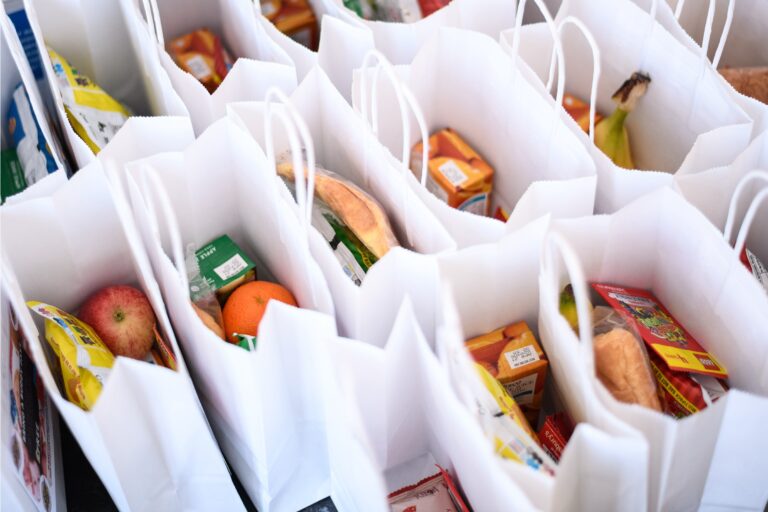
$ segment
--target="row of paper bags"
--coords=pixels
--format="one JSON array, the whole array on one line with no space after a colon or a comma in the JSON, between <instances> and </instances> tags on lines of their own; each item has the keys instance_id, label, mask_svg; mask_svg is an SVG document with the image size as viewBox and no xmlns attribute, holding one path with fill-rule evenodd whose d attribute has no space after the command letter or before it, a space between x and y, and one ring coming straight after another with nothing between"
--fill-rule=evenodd
<instances>
[{"instance_id":1,"label":"row of paper bags","mask_svg":"<svg viewBox=\"0 0 768 512\"><path fill-rule=\"evenodd\" d=\"M121 510L234 509L240 506L219 447L260 509L297 510L330 495L341 510L386 508L384 471L427 453L455 474L473 509L661 510L761 508L768 499L760 424L767 419L768 300L715 226L724 227L734 185L751 170L768 167L761 106L729 91L706 61L629 2L570 2L556 19L573 14L597 27L633 8L630 25L595 34L604 64L598 91L609 93L637 67L651 69L657 84L670 80L634 129L647 167L678 173L628 173L612 166L566 116L536 75L547 78L552 44L544 24L522 27L519 51L511 31L498 43L477 33L437 28L403 56L359 27L359 44L351 44L349 24L325 17L318 67L262 69L256 75L262 86L231 80L233 95L185 96L184 75L157 67L139 74L149 96L164 98L179 111L147 109L147 113L189 114L193 124L178 118L133 118L96 160L72 133L65 136L82 168L69 183L55 177L0 210L3 230L3 293L14 311L53 401ZM650 288L730 370L735 391L706 411L680 422L615 402L594 380L588 338L579 343L556 312L560 285L580 279L588 279ZM565 406L580 423L554 478L496 458L477 424L477 412L466 398L467 359L462 340L522 318L537 327ZM405 246L378 262L359 289L346 278L325 243L300 220L306 218L277 180L264 152L265 104L231 102L261 99L272 84L292 92L290 100L309 128L318 162L365 188L382 203ZM87 414L63 398L45 361L41 332L23 302L38 299L72 310L97 287L118 282L137 282L151 299L162 328L182 360L177 373L121 358L95 409ZM379 86L377 135L362 120L372 72L351 74L373 44L395 61L414 61L394 71L420 106L427 128L456 126L492 161L502 163L496 194L516 207L508 224L455 213L430 195L398 161L408 127L399 121L395 89ZM303 309L272 308L254 354L220 342L200 324L190 307L181 247L202 244L224 232L250 250L275 279L293 291ZM551 259L542 267L542 251L555 251L562 236L578 257L565 257L569 274ZM743 218L759 181L755 178L729 212L733 220ZM138 53L139 66L171 66L148 38L147 54ZM765 258L767 236L748 236L749 221L741 238ZM505 22L487 10L468 18L514 25L514 6L505 5L512 18ZM589 91L592 75L571 64L566 84L584 74L583 91ZM174 16L195 14L192 8L159 15L167 35ZM37 8L40 26L54 26L54 10ZM337 66L350 46L361 53L349 68ZM70 28L58 27L62 43L81 44ZM563 43L563 61L570 63L579 43ZM751 233L766 233L766 217L757 215ZM468 2L455 1L449 15L467 14ZM275 152L289 149L288 138L276 132ZM220 2L222 19L237 8L239 2ZM706 216L664 185L682 191ZM407 148L424 135L420 129L404 142ZM612 216L588 217L596 207ZM609 37L629 39L615 48ZM241 67L267 64L241 59ZM42 30L49 44L57 32ZM645 39L633 56L631 45Z\"/></svg>"}]
</instances>

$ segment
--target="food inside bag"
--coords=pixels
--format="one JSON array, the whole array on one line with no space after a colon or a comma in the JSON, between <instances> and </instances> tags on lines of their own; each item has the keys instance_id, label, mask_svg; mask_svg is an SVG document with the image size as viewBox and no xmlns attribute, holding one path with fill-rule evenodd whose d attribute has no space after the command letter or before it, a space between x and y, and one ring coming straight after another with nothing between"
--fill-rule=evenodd
<instances>
[{"instance_id":1,"label":"food inside bag","mask_svg":"<svg viewBox=\"0 0 768 512\"><path fill-rule=\"evenodd\" d=\"M441 467L436 466L439 472L423 479L411 485L402 488L392 493L388 496L391 512L401 512L431 511L438 512L469 512L469 508L459 492L457 487L449 473Z\"/></svg>"},{"instance_id":2,"label":"food inside bag","mask_svg":"<svg viewBox=\"0 0 768 512\"><path fill-rule=\"evenodd\" d=\"M755 99L763 103L768 104L768 67L756 67L730 68L726 67L718 70L723 77L730 83L735 90L744 95Z\"/></svg>"},{"instance_id":3,"label":"food inside bag","mask_svg":"<svg viewBox=\"0 0 768 512\"><path fill-rule=\"evenodd\" d=\"M360 285L369 268L381 258L391 249L399 245L385 212L378 202L354 184L327 170L317 167L315 175L315 195L313 203L312 224L328 242L345 273L356 285ZM283 179L289 189L295 196L293 164L283 162L278 165L278 173Z\"/></svg>"},{"instance_id":4,"label":"food inside bag","mask_svg":"<svg viewBox=\"0 0 768 512\"><path fill-rule=\"evenodd\" d=\"M52 153L33 111L28 94L23 84L19 84L14 90L8 110L7 125L22 173L20 177L15 173L9 193L3 192L4 198L33 184L56 170L57 166Z\"/></svg>"},{"instance_id":5,"label":"food inside bag","mask_svg":"<svg viewBox=\"0 0 768 512\"><path fill-rule=\"evenodd\" d=\"M610 393L620 402L640 405L679 418L692 414L710 405L726 393L729 387L724 379L728 376L727 370L686 331L651 292L612 285L593 283L594 299L598 305L592 311L596 376ZM563 291L560 298L560 311L575 331L579 331L572 289L569 284Z\"/></svg>"},{"instance_id":6,"label":"food inside bag","mask_svg":"<svg viewBox=\"0 0 768 512\"><path fill-rule=\"evenodd\" d=\"M318 49L319 37L319 32L317 19L308 1L304 0L260 0L263 15L269 19L275 26L279 30L298 43L314 51ZM361 3L367 1L361 0Z\"/></svg>"},{"instance_id":7,"label":"food inside bag","mask_svg":"<svg viewBox=\"0 0 768 512\"><path fill-rule=\"evenodd\" d=\"M8 381L6 389L10 390L9 412L10 424L10 436L8 441L13 464L13 469L32 500L38 511L47 512L56 509L55 498L57 491L55 438L51 405L42 381L32 360L28 354L23 336L15 320L14 312L9 308L9 321L1 328L8 329L10 339L8 359Z\"/></svg>"},{"instance_id":8,"label":"food inside bag","mask_svg":"<svg viewBox=\"0 0 768 512\"><path fill-rule=\"evenodd\" d=\"M209 92L213 93L223 81L233 65L233 61L217 35L207 28L201 28L172 40L168 45L169 52L178 66L185 71L191 74L204 85Z\"/></svg>"},{"instance_id":9,"label":"food inside bag","mask_svg":"<svg viewBox=\"0 0 768 512\"><path fill-rule=\"evenodd\" d=\"M575 426L573 420L564 412L560 412L551 415L546 418L538 433L538 437L541 445L545 452L552 457L554 461L559 462L565 447L573 433Z\"/></svg>"},{"instance_id":10,"label":"food inside bag","mask_svg":"<svg viewBox=\"0 0 768 512\"><path fill-rule=\"evenodd\" d=\"M489 372L504 388L524 412L528 422L535 425L538 421L547 373L548 362L534 335L525 322L518 322L466 341L466 345L474 360Z\"/></svg>"},{"instance_id":11,"label":"food inside bag","mask_svg":"<svg viewBox=\"0 0 768 512\"><path fill-rule=\"evenodd\" d=\"M49 47L48 50L56 78L56 85L61 96L67 117L74 131L87 145L96 154L105 147L131 115L129 109L117 101L87 77L83 75L64 58Z\"/></svg>"},{"instance_id":12,"label":"food inside bag","mask_svg":"<svg viewBox=\"0 0 768 512\"><path fill-rule=\"evenodd\" d=\"M639 100L646 92L651 82L650 76L636 71L629 79L625 81L612 97L617 106L612 114L606 118L596 112L594 142L596 146L618 166L627 169L635 169L636 167L633 159L629 134L625 125L627 117L635 108ZM565 94L563 100L563 106L585 132L589 133L589 120L590 105L570 94Z\"/></svg>"},{"instance_id":13,"label":"food inside bag","mask_svg":"<svg viewBox=\"0 0 768 512\"><path fill-rule=\"evenodd\" d=\"M191 244L187 250L186 264L190 289L190 298L193 309L204 325L220 338L250 351L256 348L259 325L269 302L274 300L298 307L297 301L290 291L278 284L265 281L256 281L256 265L246 253L227 235L222 235L197 250Z\"/></svg>"},{"instance_id":14,"label":"food inside bag","mask_svg":"<svg viewBox=\"0 0 768 512\"><path fill-rule=\"evenodd\" d=\"M0 164L0 194L1 198L0 203L5 202L6 198L21 192L27 188L27 183L21 163L15 149L7 149L1 151Z\"/></svg>"},{"instance_id":15,"label":"food inside bag","mask_svg":"<svg viewBox=\"0 0 768 512\"><path fill-rule=\"evenodd\" d=\"M494 171L461 137L458 133L448 127L432 135L429 140L427 188L436 196L453 208L485 216L489 216L493 183ZM412 148L410 168L418 178L422 174L423 142L419 142Z\"/></svg>"},{"instance_id":16,"label":"food inside bag","mask_svg":"<svg viewBox=\"0 0 768 512\"><path fill-rule=\"evenodd\" d=\"M766 291L768 294L768 269L762 261L753 253L745 247L740 256L741 261L754 276Z\"/></svg>"},{"instance_id":17,"label":"food inside bag","mask_svg":"<svg viewBox=\"0 0 768 512\"><path fill-rule=\"evenodd\" d=\"M365 19L391 22L412 23L423 19L449 4L451 0L344 0L344 5L359 16Z\"/></svg>"},{"instance_id":18,"label":"food inside bag","mask_svg":"<svg viewBox=\"0 0 768 512\"><path fill-rule=\"evenodd\" d=\"M88 297L81 307L77 317L58 308L38 301L27 302L30 309L45 319L45 337L60 362L61 379L67 398L85 410L90 410L95 404L117 356L127 357L159 365L173 370L177 368L175 355L171 347L158 331L154 312L149 301L142 291L127 285L104 287Z\"/></svg>"}]
</instances>

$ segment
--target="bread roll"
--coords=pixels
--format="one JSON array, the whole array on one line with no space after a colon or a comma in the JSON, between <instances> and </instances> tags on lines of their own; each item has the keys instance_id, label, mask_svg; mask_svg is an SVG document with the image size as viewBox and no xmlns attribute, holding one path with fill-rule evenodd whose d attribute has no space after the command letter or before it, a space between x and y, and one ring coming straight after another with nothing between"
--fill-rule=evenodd
<instances>
[{"instance_id":1,"label":"bread roll","mask_svg":"<svg viewBox=\"0 0 768 512\"><path fill-rule=\"evenodd\" d=\"M644 348L631 332L622 328L615 328L608 332L594 337L594 346L595 362L597 377L616 399L624 403L639 404L654 410L661 412L661 408L657 390L656 381L651 371Z\"/></svg>"},{"instance_id":2,"label":"bread roll","mask_svg":"<svg viewBox=\"0 0 768 512\"><path fill-rule=\"evenodd\" d=\"M747 67L745 68L724 68L719 70L722 76L740 93L755 99L763 103L768 104L768 67Z\"/></svg>"},{"instance_id":3,"label":"bread roll","mask_svg":"<svg viewBox=\"0 0 768 512\"><path fill-rule=\"evenodd\" d=\"M395 236L392 231L388 218L380 205L366 193L351 183L318 170L315 175L315 194L326 203L378 259L382 258L390 249L399 245ZM280 163L278 167L278 175L293 181L294 177L292 163Z\"/></svg>"}]
</instances>

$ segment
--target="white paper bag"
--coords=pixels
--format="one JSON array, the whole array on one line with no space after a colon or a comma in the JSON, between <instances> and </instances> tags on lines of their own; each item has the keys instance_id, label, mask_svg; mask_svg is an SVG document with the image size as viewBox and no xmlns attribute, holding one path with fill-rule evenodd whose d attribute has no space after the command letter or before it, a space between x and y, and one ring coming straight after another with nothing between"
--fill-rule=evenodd
<instances>
[{"instance_id":1,"label":"white paper bag","mask_svg":"<svg viewBox=\"0 0 768 512\"><path fill-rule=\"evenodd\" d=\"M439 31L419 52L411 65L396 68L404 89L408 89L422 112L426 125L418 130L407 130L417 117L407 114L404 120L396 89L379 83L390 76L381 77L377 83L378 97L370 99L378 114L379 138L392 154L410 162L410 148L424 137L423 132L433 133L447 127L453 128L494 170L491 215L499 206L511 214L505 226L498 221L451 209L424 188L424 161L421 162L422 174L416 177L406 170L408 182L441 221L461 247L497 240L505 231L510 232L545 214L567 217L592 214L596 181L594 164L578 137L573 135L564 123L566 115L550 104L510 65L499 45L485 35L448 28ZM357 74L353 85L356 108L367 117L366 84L374 80L370 71L365 75Z\"/></svg>"},{"instance_id":2,"label":"white paper bag","mask_svg":"<svg viewBox=\"0 0 768 512\"><path fill-rule=\"evenodd\" d=\"M566 412L579 423L553 476L495 456L492 466L521 488L536 508L544 510L646 510L647 478L644 474L648 455L647 444L639 433L608 414L598 417L585 416L582 402L596 400L593 391L584 384L583 376L569 368L583 357L575 348L566 352L551 349L542 343L549 361L543 399L543 415L555 413L546 406L556 394L565 398ZM443 305L440 311L437 338L437 352L466 411L479 423L485 418L470 390L479 386L485 392L464 345L464 341L523 320L535 334L539 317L539 286L538 279L542 243L550 225L549 218L542 218L494 243L464 249L439 257ZM575 404L569 401L574 395L580 400ZM599 488L600 492L581 492Z\"/></svg>"},{"instance_id":3,"label":"white paper bag","mask_svg":"<svg viewBox=\"0 0 768 512\"><path fill-rule=\"evenodd\" d=\"M120 510L203 509L221 506L235 510L243 508L224 461L207 424L171 328L158 287L123 198L110 185L98 161L81 171L51 196L3 207L0 211L4 240L3 275L7 280L12 307L19 313L19 319L47 391L117 506ZM26 307L25 300L40 300L73 313L91 293L103 286L131 282L146 293L157 317L159 330L170 345L177 359L177 371L130 359L118 357L95 407L87 413L67 400L57 386L53 370L48 361L43 322Z\"/></svg>"},{"instance_id":4,"label":"white paper bag","mask_svg":"<svg viewBox=\"0 0 768 512\"><path fill-rule=\"evenodd\" d=\"M259 379L264 371L261 352L249 353L240 347L221 340L201 322L192 308L183 251L190 243L197 249L226 233L257 263L257 279L278 282L291 291L301 307L333 315L334 309L326 283L308 250L306 230L286 201L280 197L282 184L278 182L259 146L229 120L224 119L215 123L183 152L161 154L127 165L126 181L130 192L133 209L168 311L186 355L203 403L222 447L250 497L261 509L277 498L286 483L284 472L275 477L265 455L272 449L265 434L271 419L261 411L263 394L269 399L270 389L262 390Z\"/></svg>"},{"instance_id":5,"label":"white paper bag","mask_svg":"<svg viewBox=\"0 0 768 512\"><path fill-rule=\"evenodd\" d=\"M212 123L226 114L226 104L234 101L261 100L269 87L276 86L288 92L296 87L296 71L288 54L269 37L263 24L257 21L253 5L249 0L197 0L193 2L186 0L148 0L154 16L147 16L147 26L133 0L123 0L123 4L133 2L131 23L142 25L148 30L135 30L132 35L136 38L150 38L154 40L153 44L143 41L135 41L134 45L155 46L162 67L170 78L173 87L183 101L191 117L196 134L200 134ZM172 40L201 28L208 28L220 38L222 44L234 61L232 68L215 91L211 94L196 77L180 68L175 62L166 48Z\"/></svg>"},{"instance_id":6,"label":"white paper bag","mask_svg":"<svg viewBox=\"0 0 768 512\"><path fill-rule=\"evenodd\" d=\"M410 300L406 298L393 325L384 349L353 342L339 343L332 352L334 360L339 362L339 372L361 414L378 464L385 476L388 494L438 472L430 459L449 471L463 491L471 508L478 511L509 510L535 510L524 492L497 467L491 444L452 392L450 384L419 327ZM409 465L416 459L423 464Z\"/></svg>"},{"instance_id":7,"label":"white paper bag","mask_svg":"<svg viewBox=\"0 0 768 512\"><path fill-rule=\"evenodd\" d=\"M334 345L362 345L357 342L337 339L333 317L276 303L270 303L260 328L257 353L261 363L253 392L260 395L264 425L264 463L269 469L266 475L270 496L258 505L260 510L293 511L302 509L329 496L338 510L388 510L383 482L353 400L344 394L339 382L339 375L350 361L334 357Z\"/></svg>"},{"instance_id":8,"label":"white paper bag","mask_svg":"<svg viewBox=\"0 0 768 512\"><path fill-rule=\"evenodd\" d=\"M366 51L376 47L395 65L410 63L423 45L437 33L441 27L455 27L484 33L496 39L502 30L513 25L516 3L505 0L456 0L426 18L413 23L401 23L364 20L342 5L342 0L316 0L323 5L320 10L330 15L322 19L321 38L318 59L338 89L351 102L351 89L352 71L360 66ZM339 18L330 22L325 18Z\"/></svg>"},{"instance_id":9,"label":"white paper bag","mask_svg":"<svg viewBox=\"0 0 768 512\"><path fill-rule=\"evenodd\" d=\"M721 231L725 230L730 215L735 223L735 235L752 199L763 185L760 180L746 179L755 170L768 170L768 130L764 134L754 139L748 148L730 165L716 168L693 175L677 176L677 184L684 197L695 206ZM768 216L764 210L759 210L754 220L753 226L749 233L747 246L764 262L768 257ZM731 203L739 183L744 180L748 180L735 204Z\"/></svg>"},{"instance_id":10,"label":"white paper bag","mask_svg":"<svg viewBox=\"0 0 768 512\"><path fill-rule=\"evenodd\" d=\"M309 155L313 139L314 155L317 165L333 172L362 188L381 204L402 248L394 248L370 269L359 287L346 275L327 242L313 228L310 243L312 254L322 269L333 296L340 334L378 345L383 344L404 295L411 294L418 309L417 315L427 331L433 331L434 295L436 288L436 272L433 260L428 255L455 248L455 243L431 213L404 183L402 172L392 166L386 156L386 150L370 135L362 121L345 101L321 69L315 68L290 97L290 101L306 123L308 137L301 142ZM264 132L265 105L256 102L229 105L230 115L258 141L269 148ZM281 132L274 136L274 153L279 155L290 147ZM305 210L302 218L308 218Z\"/></svg>"},{"instance_id":11,"label":"white paper bag","mask_svg":"<svg viewBox=\"0 0 768 512\"><path fill-rule=\"evenodd\" d=\"M730 163L743 151L752 136L753 122L734 101L721 79L707 61L680 44L647 13L628 0L594 1L566 0L553 22L557 28L569 15L579 19L591 33L599 49L601 73L597 87L597 110L607 115L615 106L609 97L634 72L640 70L649 74L653 81L627 122L635 163L644 172L629 172L616 166L581 133L581 137L595 160L599 176L596 206L597 212L612 212L643 194L664 186L674 186L672 175L695 172ZM520 35L519 58L527 63L545 83L549 75L552 39L546 24L537 24L502 33L502 44L515 60L515 33ZM587 100L593 82L589 46L577 31L569 30L561 33L566 68L565 79L568 92ZM576 123L568 123L574 131L579 131Z\"/></svg>"},{"instance_id":12,"label":"white paper bag","mask_svg":"<svg viewBox=\"0 0 768 512\"><path fill-rule=\"evenodd\" d=\"M652 510L690 510L761 509L768 498L768 484L762 426L768 417L768 374L765 363L768 349L764 333L768 332L768 297L722 239L722 235L699 212L670 190L661 190L637 200L611 216L554 221L552 239L545 243L545 264L540 277L541 304L539 325L542 342L550 357L557 357L566 371L557 377L568 391L566 401L578 406L587 419L615 416L643 433L650 447L648 506ZM588 318L586 282L608 283L651 290L679 322L729 370L730 392L711 406L680 421L639 406L620 403L594 378L591 347L592 333ZM581 342L558 310L559 293L568 280L573 284L580 318ZM556 248L563 256L568 272L558 269ZM583 358L559 358L568 353L583 353Z\"/></svg>"},{"instance_id":13,"label":"white paper bag","mask_svg":"<svg viewBox=\"0 0 768 512\"><path fill-rule=\"evenodd\" d=\"M0 17L0 29L2 33L2 58L0 62L2 66L2 90L0 94L0 117L2 124L2 149L6 149L14 144L9 131L7 119L8 112L14 91L19 84L23 84L28 96L32 113L42 132L49 151L53 157L57 170L50 174L61 173L66 177L67 169L59 141L55 137L36 82L20 41L13 25L7 14L3 13ZM37 139L37 133L27 133L28 137Z\"/></svg>"},{"instance_id":14,"label":"white paper bag","mask_svg":"<svg viewBox=\"0 0 768 512\"><path fill-rule=\"evenodd\" d=\"M78 168L86 165L95 158L94 154L72 128L66 116L49 55L45 48L47 44L114 98L130 108L135 116L188 116L187 112L165 76L156 74L146 75L141 66L141 56L134 52L124 17L117 2L104 2L100 0L82 0L75 2L60 0L25 0L25 7L40 53L55 105L57 122Z\"/></svg>"},{"instance_id":15,"label":"white paper bag","mask_svg":"<svg viewBox=\"0 0 768 512\"><path fill-rule=\"evenodd\" d=\"M308 48L277 29L273 23L262 14L260 1L254 1L254 7L256 14L257 22L262 26L264 31L287 55L296 69L297 81L300 83L317 62L317 52L313 51ZM318 23L320 25L321 13L314 9L314 12Z\"/></svg>"}]
</instances>

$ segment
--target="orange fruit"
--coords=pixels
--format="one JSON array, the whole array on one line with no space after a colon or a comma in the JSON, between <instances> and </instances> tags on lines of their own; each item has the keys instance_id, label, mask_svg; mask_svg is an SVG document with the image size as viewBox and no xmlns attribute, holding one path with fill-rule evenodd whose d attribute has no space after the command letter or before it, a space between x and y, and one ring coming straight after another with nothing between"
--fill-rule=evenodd
<instances>
[{"instance_id":1,"label":"orange fruit","mask_svg":"<svg viewBox=\"0 0 768 512\"><path fill-rule=\"evenodd\" d=\"M233 343L237 342L234 336L235 333L243 335L257 336L260 323L270 300L274 300L298 307L295 299L289 290L277 284L264 281L252 281L237 288L226 301L223 310L223 319L227 340Z\"/></svg>"}]
</instances>

